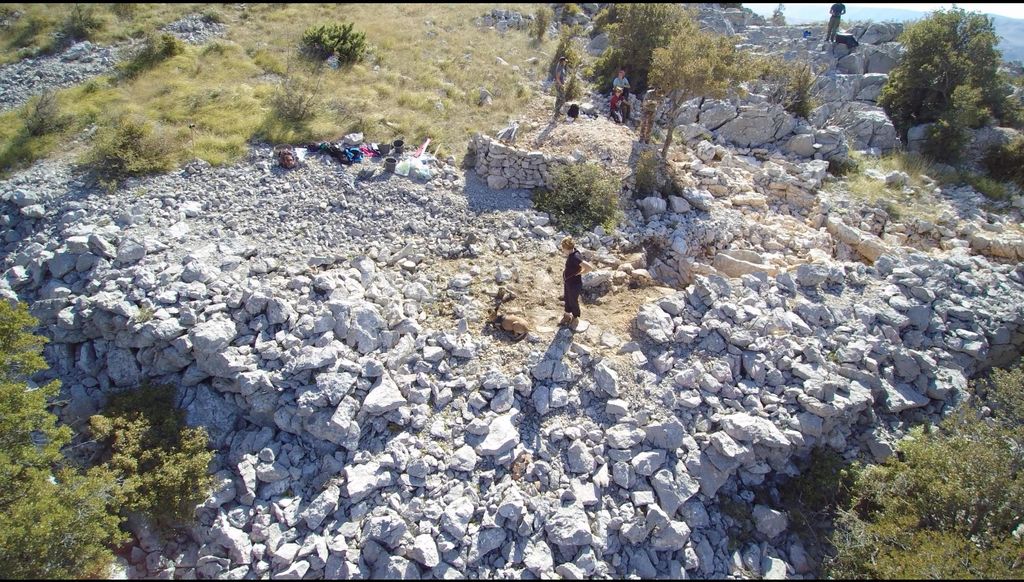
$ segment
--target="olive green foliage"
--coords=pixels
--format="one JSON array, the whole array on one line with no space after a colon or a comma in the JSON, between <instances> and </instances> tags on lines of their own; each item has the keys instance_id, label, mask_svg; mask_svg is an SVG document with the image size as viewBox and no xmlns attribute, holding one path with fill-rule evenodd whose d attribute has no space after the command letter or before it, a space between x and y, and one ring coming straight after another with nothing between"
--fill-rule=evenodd
<instances>
[{"instance_id":1,"label":"olive green foliage","mask_svg":"<svg viewBox=\"0 0 1024 582\"><path fill-rule=\"evenodd\" d=\"M144 512L163 525L174 525L189 521L196 505L204 500L212 483L207 471L214 454L207 449L207 436L204 428L185 428L184 413L174 405L174 389L166 386L144 386L140 389L115 395L103 413L90 418L90 428L96 439L109 445L109 457L105 464L118 475L121 486L118 497L123 509L129 512Z\"/></svg>"},{"instance_id":2,"label":"olive green foliage","mask_svg":"<svg viewBox=\"0 0 1024 582\"><path fill-rule=\"evenodd\" d=\"M815 448L807 459L798 462L800 474L779 487L781 505L788 514L792 529L806 540L825 540L831 532L832 523L838 509L849 504L852 487L862 468L859 464L846 462L833 448ZM820 563L822 547L818 544L809 544L807 550L813 562Z\"/></svg>"},{"instance_id":3,"label":"olive green foliage","mask_svg":"<svg viewBox=\"0 0 1024 582\"><path fill-rule=\"evenodd\" d=\"M554 18L553 10L546 6L542 6L535 12L533 21L531 24L531 35L538 43L542 42Z\"/></svg>"},{"instance_id":4,"label":"olive green foliage","mask_svg":"<svg viewBox=\"0 0 1024 582\"><path fill-rule=\"evenodd\" d=\"M549 75L553 77L560 57L565 56L566 60L567 80L565 86L565 101L573 101L578 99L582 96L583 90L577 73L583 61L583 55L578 42L581 31L579 26L564 26L560 32L559 43L549 67Z\"/></svg>"},{"instance_id":5,"label":"olive green foliage","mask_svg":"<svg viewBox=\"0 0 1024 582\"><path fill-rule=\"evenodd\" d=\"M899 457L867 469L857 477L848 508L839 512L833 539L837 555L826 563L828 575L836 578L911 579L934 578L1020 578L1024 573L1024 541L1012 533L1020 526L1024 495L1024 367L994 373L990 381L975 384L975 396L935 428L916 427L899 445ZM983 412L983 405L991 408L991 414Z\"/></svg>"},{"instance_id":6,"label":"olive green foliage","mask_svg":"<svg viewBox=\"0 0 1024 582\"><path fill-rule=\"evenodd\" d=\"M985 15L955 8L933 12L928 18L907 25L900 39L905 48L905 53L891 73L877 100L894 124L902 139L906 140L908 130L915 125L936 121L930 137L931 146L926 150L938 159L956 162L967 139L966 129L977 126L989 117L1004 120L1016 120L1020 108L1009 100L1006 77L998 71L1001 60L992 20Z\"/></svg>"},{"instance_id":7,"label":"olive green foliage","mask_svg":"<svg viewBox=\"0 0 1024 582\"><path fill-rule=\"evenodd\" d=\"M609 46L593 66L592 75L598 84L598 90L605 93L611 91L611 82L619 69L625 69L630 82L632 92L641 94L647 90L652 66L652 60L655 49L666 46L675 33L678 24L687 19L687 11L677 4L639 3L615 5L614 22L607 26L609 37Z\"/></svg>"},{"instance_id":8,"label":"olive green foliage","mask_svg":"<svg viewBox=\"0 0 1024 582\"><path fill-rule=\"evenodd\" d=\"M349 64L357 62L363 57L367 50L365 33L354 31L354 23L334 23L308 28L303 35L302 42L303 46L308 53L316 58L325 59L333 55L337 57L339 62L343 64Z\"/></svg>"},{"instance_id":9,"label":"olive green foliage","mask_svg":"<svg viewBox=\"0 0 1024 582\"><path fill-rule=\"evenodd\" d=\"M75 42L90 39L94 33L101 28L101 22L97 16L93 5L76 3L72 5L68 14L58 30L62 44L69 45Z\"/></svg>"},{"instance_id":10,"label":"olive green foliage","mask_svg":"<svg viewBox=\"0 0 1024 582\"><path fill-rule=\"evenodd\" d=\"M706 32L700 30L696 21L689 15L679 22L667 47L654 49L650 81L660 95L667 96L669 101L668 118L673 120L688 100L697 97L725 98L730 90L754 75L754 69L743 52L737 50L730 38ZM669 125L662 152L662 157L666 157L673 138L674 124Z\"/></svg>"},{"instance_id":11,"label":"olive green foliage","mask_svg":"<svg viewBox=\"0 0 1024 582\"><path fill-rule=\"evenodd\" d=\"M657 193L658 184L659 159L655 151L649 150L644 150L638 153L635 169L635 196L642 197Z\"/></svg>"},{"instance_id":12,"label":"olive green foliage","mask_svg":"<svg viewBox=\"0 0 1024 582\"><path fill-rule=\"evenodd\" d=\"M786 20L784 14L784 4L779 4L772 14L770 21L773 26L786 26Z\"/></svg>"},{"instance_id":13,"label":"olive green foliage","mask_svg":"<svg viewBox=\"0 0 1024 582\"><path fill-rule=\"evenodd\" d=\"M552 216L564 230L577 234L587 231L599 225L603 226L609 232L613 230L621 217L619 206L619 185L617 180L605 170L595 163L561 165L552 172L552 185L550 189L535 191L534 200L536 207Z\"/></svg>"},{"instance_id":14,"label":"olive green foliage","mask_svg":"<svg viewBox=\"0 0 1024 582\"><path fill-rule=\"evenodd\" d=\"M592 27L591 34L592 37L602 33L607 32L609 27L617 21L618 15L617 8L620 4L612 3L601 9L595 16L592 21L593 29Z\"/></svg>"},{"instance_id":15,"label":"olive green foliage","mask_svg":"<svg viewBox=\"0 0 1024 582\"><path fill-rule=\"evenodd\" d=\"M154 35L148 35L139 50L128 60L118 65L119 75L124 79L134 79L141 73L154 67L163 61L183 53L185 49L184 43L174 36L168 33L164 33L158 36Z\"/></svg>"},{"instance_id":16,"label":"olive green foliage","mask_svg":"<svg viewBox=\"0 0 1024 582\"><path fill-rule=\"evenodd\" d=\"M22 303L15 306L0 300L0 514L4 517L0 531L0 570L5 578L62 578L105 577L113 556L107 545L125 541L118 528L118 518L108 508L115 485L113 478L101 468L82 473L65 464L60 450L72 438L68 427L57 427L54 415L47 411L47 400L55 395L59 386L55 381L40 387L30 387L27 381L30 375L46 368L41 352L45 340L30 333L37 324Z\"/></svg>"},{"instance_id":17,"label":"olive green foliage","mask_svg":"<svg viewBox=\"0 0 1024 582\"><path fill-rule=\"evenodd\" d=\"M1009 199L1010 195L1010 191L1006 185L988 176L968 171L961 171L956 173L956 181L968 184L975 190L980 193L988 199L994 201L1005 201Z\"/></svg>"},{"instance_id":18,"label":"olive green foliage","mask_svg":"<svg viewBox=\"0 0 1024 582\"><path fill-rule=\"evenodd\" d=\"M124 115L99 128L94 136L92 147L86 154L83 161L111 186L130 176L139 176L168 170L173 166L172 144L155 129L152 123L142 118L131 115Z\"/></svg>"},{"instance_id":19,"label":"olive green foliage","mask_svg":"<svg viewBox=\"0 0 1024 582\"><path fill-rule=\"evenodd\" d=\"M139 6L138 3L111 3L109 6L113 14L118 18L122 20L132 20L137 15Z\"/></svg>"},{"instance_id":20,"label":"olive green foliage","mask_svg":"<svg viewBox=\"0 0 1024 582\"><path fill-rule=\"evenodd\" d=\"M755 73L767 86L765 94L771 103L782 105L786 111L797 117L808 118L812 111L818 104L812 92L817 75L809 61L789 61L773 56L767 56L756 60Z\"/></svg>"},{"instance_id":21,"label":"olive green foliage","mask_svg":"<svg viewBox=\"0 0 1024 582\"><path fill-rule=\"evenodd\" d=\"M60 131L68 125L69 119L61 113L56 97L53 91L48 90L35 97L30 101L24 121L26 131L30 136L37 137Z\"/></svg>"},{"instance_id":22,"label":"olive green foliage","mask_svg":"<svg viewBox=\"0 0 1024 582\"><path fill-rule=\"evenodd\" d=\"M1024 138L1019 138L1006 145L993 147L986 153L982 160L982 164L990 176L995 179L1007 182L1012 182L1024 190Z\"/></svg>"},{"instance_id":23,"label":"olive green foliage","mask_svg":"<svg viewBox=\"0 0 1024 582\"><path fill-rule=\"evenodd\" d=\"M324 66L322 62L307 66L302 63L295 63L289 62L285 73L271 99L271 105L276 116L287 123L300 126L315 118L323 110L323 101L320 88L323 80Z\"/></svg>"},{"instance_id":24,"label":"olive green foliage","mask_svg":"<svg viewBox=\"0 0 1024 582\"><path fill-rule=\"evenodd\" d=\"M565 24L574 24L576 16L583 14L582 8L577 3L561 3L561 21Z\"/></svg>"}]
</instances>

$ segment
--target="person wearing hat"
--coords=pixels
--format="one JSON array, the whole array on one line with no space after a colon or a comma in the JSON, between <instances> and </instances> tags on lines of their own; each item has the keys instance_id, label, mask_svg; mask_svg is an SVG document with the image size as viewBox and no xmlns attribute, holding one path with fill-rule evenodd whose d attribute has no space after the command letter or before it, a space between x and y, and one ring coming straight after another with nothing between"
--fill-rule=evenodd
<instances>
[{"instance_id":1,"label":"person wearing hat","mask_svg":"<svg viewBox=\"0 0 1024 582\"><path fill-rule=\"evenodd\" d=\"M582 255L576 247L574 239L570 236L565 236L559 246L561 252L566 258L565 266L563 272L563 290L564 314L558 325L568 325L571 329L575 330L578 324L581 313L579 301L583 286L582 275L594 270L593 265L583 259Z\"/></svg>"},{"instance_id":2,"label":"person wearing hat","mask_svg":"<svg viewBox=\"0 0 1024 582\"><path fill-rule=\"evenodd\" d=\"M557 118L560 112L561 108L565 101L565 87L567 75L567 57L561 56L555 69L554 78L554 83L556 91L556 100L554 112L554 117Z\"/></svg>"},{"instance_id":3,"label":"person wearing hat","mask_svg":"<svg viewBox=\"0 0 1024 582\"><path fill-rule=\"evenodd\" d=\"M629 108L624 95L622 87L614 87L610 103L610 117L617 123L622 123L628 118L624 113L624 108Z\"/></svg>"}]
</instances>

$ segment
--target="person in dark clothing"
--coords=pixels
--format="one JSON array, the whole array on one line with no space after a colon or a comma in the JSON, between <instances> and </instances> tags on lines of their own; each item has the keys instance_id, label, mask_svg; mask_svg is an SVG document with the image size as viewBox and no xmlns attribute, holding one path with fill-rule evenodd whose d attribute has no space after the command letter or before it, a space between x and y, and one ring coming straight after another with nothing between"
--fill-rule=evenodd
<instances>
[{"instance_id":1,"label":"person in dark clothing","mask_svg":"<svg viewBox=\"0 0 1024 582\"><path fill-rule=\"evenodd\" d=\"M835 36L839 27L841 17L846 11L844 3L836 3L831 6L826 37L826 42L835 42L836 40Z\"/></svg>"},{"instance_id":2,"label":"person in dark clothing","mask_svg":"<svg viewBox=\"0 0 1024 582\"><path fill-rule=\"evenodd\" d=\"M576 329L581 313L579 302L579 298L582 291L582 275L593 270L593 266L583 259L582 255L576 247L573 238L568 236L561 241L560 247L561 251L567 258L563 272L564 313L559 325L564 325L568 324L571 329Z\"/></svg>"}]
</instances>

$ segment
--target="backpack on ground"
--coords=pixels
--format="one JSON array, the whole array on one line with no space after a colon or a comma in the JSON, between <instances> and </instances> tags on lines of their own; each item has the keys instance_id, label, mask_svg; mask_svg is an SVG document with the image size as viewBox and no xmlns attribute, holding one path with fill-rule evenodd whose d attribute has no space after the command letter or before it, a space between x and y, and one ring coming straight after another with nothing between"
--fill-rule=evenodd
<instances>
[{"instance_id":1,"label":"backpack on ground","mask_svg":"<svg viewBox=\"0 0 1024 582\"><path fill-rule=\"evenodd\" d=\"M296 153L291 146L285 146L281 147L278 147L276 152L278 164L282 167L288 169L292 169L298 166Z\"/></svg>"},{"instance_id":2,"label":"backpack on ground","mask_svg":"<svg viewBox=\"0 0 1024 582\"><path fill-rule=\"evenodd\" d=\"M850 51L852 51L859 46L859 43L853 35L843 34L836 34L836 43L843 44L847 46Z\"/></svg>"},{"instance_id":3,"label":"backpack on ground","mask_svg":"<svg viewBox=\"0 0 1024 582\"><path fill-rule=\"evenodd\" d=\"M569 106L567 114L569 118L576 119L579 115L580 109L579 105L574 103Z\"/></svg>"}]
</instances>

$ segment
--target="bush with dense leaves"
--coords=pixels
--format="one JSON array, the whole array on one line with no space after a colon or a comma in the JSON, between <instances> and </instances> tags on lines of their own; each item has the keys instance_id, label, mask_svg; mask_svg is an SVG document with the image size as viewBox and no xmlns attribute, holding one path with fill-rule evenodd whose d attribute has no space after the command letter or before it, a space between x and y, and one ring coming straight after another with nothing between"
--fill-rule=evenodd
<instances>
[{"instance_id":1,"label":"bush with dense leaves","mask_svg":"<svg viewBox=\"0 0 1024 582\"><path fill-rule=\"evenodd\" d=\"M1007 371L996 370L989 381L976 382L974 397L935 428L917 427L899 444L898 454L884 464L870 467L859 475L852 489L850 502L839 512L832 540L836 555L826 563L826 575L838 579L883 579L1020 578L1024 573L1024 542L1021 538L1021 510L1024 499L1024 366Z\"/></svg>"},{"instance_id":2,"label":"bush with dense leaves","mask_svg":"<svg viewBox=\"0 0 1024 582\"><path fill-rule=\"evenodd\" d=\"M142 118L130 115L125 115L98 129L93 139L93 146L84 158L85 165L89 166L102 178L112 184L131 176L139 176L169 170L173 165L172 144L159 133L150 122Z\"/></svg>"},{"instance_id":3,"label":"bush with dense leaves","mask_svg":"<svg viewBox=\"0 0 1024 582\"><path fill-rule=\"evenodd\" d=\"M333 24L312 27L306 30L302 39L302 43L307 52L316 57L324 59L334 55L341 64L355 63L360 60L366 52L366 43L365 34L353 30L353 23Z\"/></svg>"},{"instance_id":4,"label":"bush with dense leaves","mask_svg":"<svg viewBox=\"0 0 1024 582\"><path fill-rule=\"evenodd\" d=\"M139 389L116 395L102 414L92 416L89 423L93 436L109 446L106 465L117 474L121 485L118 496L124 510L130 512L143 512L164 525L176 525L190 520L196 505L204 500L212 482L207 470L214 454L207 449L207 436L204 428L187 428L184 424L184 412L174 406L174 388L165 386L145 386Z\"/></svg>"},{"instance_id":5,"label":"bush with dense leaves","mask_svg":"<svg viewBox=\"0 0 1024 582\"><path fill-rule=\"evenodd\" d=\"M620 186L617 180L598 165L587 162L587 164L568 164L559 166L552 171L552 185L550 189L540 189L534 192L534 202L538 209L551 215L564 230L577 234L587 231L599 225L603 226L609 232L613 230L621 217L621 211L619 207L619 196Z\"/></svg>"},{"instance_id":6,"label":"bush with dense leaves","mask_svg":"<svg viewBox=\"0 0 1024 582\"><path fill-rule=\"evenodd\" d=\"M993 147L986 153L982 160L982 164L991 177L998 180L1015 183L1020 188L1024 189L1024 138L1019 138L1006 145Z\"/></svg>"},{"instance_id":7,"label":"bush with dense leaves","mask_svg":"<svg viewBox=\"0 0 1024 582\"><path fill-rule=\"evenodd\" d=\"M966 129L977 127L988 117L1015 123L1019 116L1020 105L1009 99L1010 90L1005 75L1000 72L1001 56L996 46L998 41L991 18L982 14L954 8L949 10L940 10L917 22L908 24L899 40L905 46L905 53L891 73L879 96L878 103L886 111L904 142L910 128L920 124L937 122L930 135L926 150L937 159L956 162L967 139Z\"/></svg>"},{"instance_id":8,"label":"bush with dense leaves","mask_svg":"<svg viewBox=\"0 0 1024 582\"><path fill-rule=\"evenodd\" d=\"M637 4L619 4L605 12L602 21L609 34L609 46L594 64L592 74L599 91L606 93L611 92L611 82L619 69L625 69L631 85L631 93L642 94L648 87L648 77L652 67L652 60L655 48L667 46L681 21L688 16L686 10L676 4L641 3Z\"/></svg>"},{"instance_id":9,"label":"bush with dense leaves","mask_svg":"<svg viewBox=\"0 0 1024 582\"><path fill-rule=\"evenodd\" d=\"M0 300L0 513L3 517L0 533L0 570L5 578L46 579L106 578L113 559L109 546L126 540L120 531L113 497L116 487L112 474L101 468L82 471L66 463L60 451L71 439L69 428L56 426L56 417L47 410L48 400L56 395L59 386L55 381L43 386L31 386L27 378L46 367L41 352L45 340L30 333L37 324L23 304L13 305Z\"/></svg>"}]
</instances>

